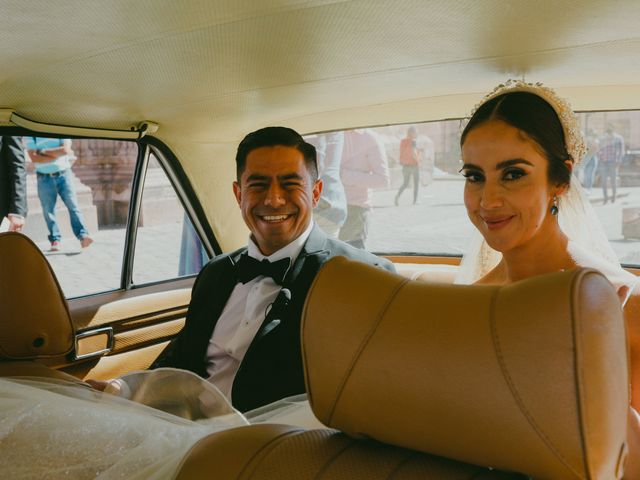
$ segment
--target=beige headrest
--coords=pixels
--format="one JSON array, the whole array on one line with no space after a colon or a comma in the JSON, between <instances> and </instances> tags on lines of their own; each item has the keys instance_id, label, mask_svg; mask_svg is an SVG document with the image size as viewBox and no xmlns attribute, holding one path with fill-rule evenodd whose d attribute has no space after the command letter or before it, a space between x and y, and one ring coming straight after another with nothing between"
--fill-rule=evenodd
<instances>
[{"instance_id":1,"label":"beige headrest","mask_svg":"<svg viewBox=\"0 0 640 480\"><path fill-rule=\"evenodd\" d=\"M50 266L37 246L27 237L18 233L9 232L0 234L0 358L9 359L29 359L53 357L67 354L73 349L74 330L64 295Z\"/></svg>"},{"instance_id":2,"label":"beige headrest","mask_svg":"<svg viewBox=\"0 0 640 480\"><path fill-rule=\"evenodd\" d=\"M428 284L409 280L374 267L338 257L326 263L311 288L303 314L302 339L307 389L314 413L325 424L345 432L470 463L525 473L536 478L571 479L620 479L626 450L625 437L629 393L625 329L617 295L607 280L595 270L580 269L537 277L507 286L473 286Z\"/></svg>"}]
</instances>

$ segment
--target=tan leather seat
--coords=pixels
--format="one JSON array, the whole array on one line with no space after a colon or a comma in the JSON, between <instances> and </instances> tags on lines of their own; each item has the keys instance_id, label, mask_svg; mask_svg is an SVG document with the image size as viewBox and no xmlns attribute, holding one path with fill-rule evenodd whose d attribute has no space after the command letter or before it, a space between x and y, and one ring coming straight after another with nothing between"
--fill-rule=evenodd
<instances>
[{"instance_id":1,"label":"tan leather seat","mask_svg":"<svg viewBox=\"0 0 640 480\"><path fill-rule=\"evenodd\" d=\"M26 376L49 377L78 381L74 377L50 368L36 361L41 360L55 363L56 359L63 361L64 357L72 351L74 346L75 331L64 295L49 264L40 250L27 236L13 232L0 233L0 376Z\"/></svg>"},{"instance_id":2,"label":"tan leather seat","mask_svg":"<svg viewBox=\"0 0 640 480\"><path fill-rule=\"evenodd\" d=\"M200 441L186 458L179 478L205 478L216 470L223 478L264 479L489 478L520 478L471 464L525 473L536 478L565 479L621 479L626 452L626 418L629 393L624 325L615 290L601 274L587 268L543 276L508 286L494 287L425 284L341 258L328 261L313 284L304 310L302 333L303 351L309 400L318 419L339 430L309 430L277 425L253 425L212 435Z\"/></svg>"}]
</instances>

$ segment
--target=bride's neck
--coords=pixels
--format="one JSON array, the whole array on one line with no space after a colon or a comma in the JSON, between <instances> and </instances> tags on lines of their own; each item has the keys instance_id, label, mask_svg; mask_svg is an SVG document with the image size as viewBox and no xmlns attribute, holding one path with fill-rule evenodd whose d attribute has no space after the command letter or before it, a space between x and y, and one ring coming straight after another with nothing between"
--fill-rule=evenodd
<instances>
[{"instance_id":1,"label":"bride's neck","mask_svg":"<svg viewBox=\"0 0 640 480\"><path fill-rule=\"evenodd\" d=\"M505 283L510 283L543 274L561 271L572 268L576 266L567 249L568 239L556 223L548 232L540 232L528 242L509 251L503 253L502 265Z\"/></svg>"}]
</instances>

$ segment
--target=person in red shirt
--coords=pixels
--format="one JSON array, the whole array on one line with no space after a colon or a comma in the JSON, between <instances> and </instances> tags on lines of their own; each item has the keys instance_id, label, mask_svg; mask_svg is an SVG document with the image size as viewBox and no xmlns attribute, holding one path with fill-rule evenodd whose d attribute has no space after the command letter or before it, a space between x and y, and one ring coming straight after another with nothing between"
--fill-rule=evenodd
<instances>
[{"instance_id":1,"label":"person in red shirt","mask_svg":"<svg viewBox=\"0 0 640 480\"><path fill-rule=\"evenodd\" d=\"M413 204L417 204L419 191L419 160L422 150L417 147L417 129L413 126L408 129L406 138L401 140L400 147L400 153L399 160L403 170L403 182L395 197L395 205L398 206L399 199L403 192L408 186L412 176L413 178Z\"/></svg>"}]
</instances>

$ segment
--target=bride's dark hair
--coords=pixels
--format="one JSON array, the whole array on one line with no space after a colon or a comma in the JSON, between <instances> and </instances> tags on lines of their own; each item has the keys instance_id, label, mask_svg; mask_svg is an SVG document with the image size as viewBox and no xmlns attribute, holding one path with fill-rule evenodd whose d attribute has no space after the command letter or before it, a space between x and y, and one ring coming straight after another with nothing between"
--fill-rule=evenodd
<instances>
[{"instance_id":1,"label":"bride's dark hair","mask_svg":"<svg viewBox=\"0 0 640 480\"><path fill-rule=\"evenodd\" d=\"M510 92L498 96L486 102L477 109L463 131L460 143L462 147L469 132L481 124L491 120L500 120L521 131L538 145L546 157L549 163L548 176L550 182L556 185L569 185L571 173L564 162L568 160L573 161L566 147L564 131L561 123L554 109L543 99L537 95L527 92Z\"/></svg>"}]
</instances>

